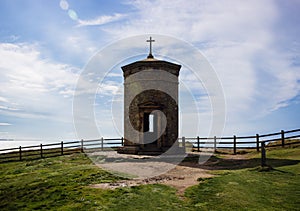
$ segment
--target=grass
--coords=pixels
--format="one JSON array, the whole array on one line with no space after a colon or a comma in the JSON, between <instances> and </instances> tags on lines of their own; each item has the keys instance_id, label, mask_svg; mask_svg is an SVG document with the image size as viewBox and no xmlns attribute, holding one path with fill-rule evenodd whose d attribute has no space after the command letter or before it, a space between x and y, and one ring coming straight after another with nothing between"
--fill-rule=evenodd
<instances>
[{"instance_id":1,"label":"grass","mask_svg":"<svg viewBox=\"0 0 300 211\"><path fill-rule=\"evenodd\" d=\"M38 210L42 209L55 210L134 210L146 208L148 210L155 209L159 207L166 210L171 208L177 211L182 206L181 201L176 195L176 190L167 186L155 184L129 188L123 188L115 190L105 190L92 188L87 185L106 182L113 182L122 179L124 179L104 171L93 165L89 159L82 154L72 154L72 155L29 161L4 163L0 164L0 210Z\"/></svg>"},{"instance_id":2,"label":"grass","mask_svg":"<svg viewBox=\"0 0 300 211\"><path fill-rule=\"evenodd\" d=\"M246 210L297 210L299 206L300 190L300 148L288 148L284 149L273 149L267 151L268 164L272 166L274 170L266 171L260 171L259 164L259 153L249 153L247 162L239 168L232 168L231 161L225 160L221 153L212 158L215 162L209 167L225 167L221 170L210 171L217 176L210 179L199 179L199 185L194 186L187 189L183 198L178 196L174 188L158 184L119 188L114 190L105 190L88 187L91 184L116 181L124 178L111 174L98 168L83 154L78 153L59 157L28 161L4 163L0 164L0 210L7 210L133 210ZM241 164L233 163L234 167Z\"/></svg>"},{"instance_id":3,"label":"grass","mask_svg":"<svg viewBox=\"0 0 300 211\"><path fill-rule=\"evenodd\" d=\"M268 163L271 166L278 166L272 170L264 171L259 167L252 167L253 163L257 163L259 155L254 153L249 156L249 165L253 168L247 168L236 170L225 170L213 171L217 176L213 178L200 180L200 184L199 185L188 188L185 195L189 202L189 203L202 210L232 210L233 208L237 210L299 210L300 200L300 148L296 148L292 149L276 149L267 151Z\"/></svg>"},{"instance_id":4,"label":"grass","mask_svg":"<svg viewBox=\"0 0 300 211\"><path fill-rule=\"evenodd\" d=\"M189 188L186 192L185 195L194 206L196 208L200 208L203 210L232 210L232 208L239 210L249 209L252 210L296 210L299 206L299 176L291 172L274 171L264 172L258 172L254 170L251 171L247 170L240 170L233 173L227 173L212 179L207 179L201 182L200 185Z\"/></svg>"},{"instance_id":5,"label":"grass","mask_svg":"<svg viewBox=\"0 0 300 211\"><path fill-rule=\"evenodd\" d=\"M110 210L129 210L127 211L136 210L184 210L189 206L177 197L175 189L165 185L157 184L152 184L150 185L144 185L128 188L124 188L118 189L114 191L110 191L111 193L115 193L113 198L111 198L113 203L111 203L109 207L106 207Z\"/></svg>"},{"instance_id":6,"label":"grass","mask_svg":"<svg viewBox=\"0 0 300 211\"><path fill-rule=\"evenodd\" d=\"M35 147L32 147L33 149L22 150L21 157L23 161L26 160L26 161L31 160L37 159L41 158L41 152L39 148L39 146ZM18 150L16 151L1 153L0 154L0 161L1 163L4 162L19 161L20 159L20 155ZM58 148L51 148L43 149L43 155L42 153L43 158L53 157L60 156L61 154L61 149L60 147ZM71 154L78 152L79 154L80 150L79 148L65 148L64 147L63 152L64 155Z\"/></svg>"},{"instance_id":7,"label":"grass","mask_svg":"<svg viewBox=\"0 0 300 211\"><path fill-rule=\"evenodd\" d=\"M1 180L0 187L0 210L15 210L22 209L26 210L39 209L62 209L86 207L87 209L93 207L95 201L101 201L94 189L87 188L87 184L106 182L112 182L120 179L92 165L89 159L82 154L75 154L71 155L30 161L5 163L0 165L1 170L0 175Z\"/></svg>"}]
</instances>

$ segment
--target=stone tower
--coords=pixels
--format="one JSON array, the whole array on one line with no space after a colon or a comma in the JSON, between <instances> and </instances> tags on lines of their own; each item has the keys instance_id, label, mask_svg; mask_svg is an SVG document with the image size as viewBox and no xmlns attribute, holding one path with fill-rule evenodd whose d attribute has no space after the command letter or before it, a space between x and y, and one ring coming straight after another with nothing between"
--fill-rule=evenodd
<instances>
[{"instance_id":1,"label":"stone tower","mask_svg":"<svg viewBox=\"0 0 300 211\"><path fill-rule=\"evenodd\" d=\"M181 66L170 62L155 59L152 54L152 40L150 36L150 53L146 59L129 64L122 67L124 79L124 146L118 149L118 153L139 154L161 154L166 151L172 146L176 147L178 135L178 77Z\"/></svg>"}]
</instances>

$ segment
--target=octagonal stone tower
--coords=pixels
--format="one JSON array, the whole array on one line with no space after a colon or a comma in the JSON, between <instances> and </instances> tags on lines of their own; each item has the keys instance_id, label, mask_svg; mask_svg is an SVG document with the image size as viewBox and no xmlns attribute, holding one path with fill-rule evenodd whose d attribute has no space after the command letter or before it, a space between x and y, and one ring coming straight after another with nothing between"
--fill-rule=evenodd
<instances>
[{"instance_id":1,"label":"octagonal stone tower","mask_svg":"<svg viewBox=\"0 0 300 211\"><path fill-rule=\"evenodd\" d=\"M145 60L137 61L122 67L124 79L124 146L118 149L118 153L139 154L146 154L157 155L167 151L170 147L178 145L177 141L178 135L178 77L181 66L170 62L155 59L152 55L150 41L150 52L148 56Z\"/></svg>"}]
</instances>

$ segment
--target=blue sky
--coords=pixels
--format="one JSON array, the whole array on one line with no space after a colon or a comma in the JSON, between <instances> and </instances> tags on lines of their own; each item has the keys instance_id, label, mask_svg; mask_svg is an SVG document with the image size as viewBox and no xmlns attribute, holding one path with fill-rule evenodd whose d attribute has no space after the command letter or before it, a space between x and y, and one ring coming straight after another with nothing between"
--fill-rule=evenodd
<instances>
[{"instance_id":1,"label":"blue sky","mask_svg":"<svg viewBox=\"0 0 300 211\"><path fill-rule=\"evenodd\" d=\"M87 137L78 137L73 122L73 96L78 79L95 54L114 42L133 36L155 34L173 37L188 42L199 50L212 65L222 85L226 103L226 122L223 135L264 133L300 128L300 96L300 1L293 0L285 1L207 1L203 0L189 1L180 0L170 1L159 0L147 1L61 0L42 1L34 0L0 0L0 138L70 139ZM124 61L116 64L106 82L100 84L95 102L95 113L101 136L118 137L122 135L121 126L116 128L115 124L122 124L121 117L115 118L112 113L122 113L122 73L119 67L126 62L130 55L124 55ZM202 86L194 86L190 88L195 95L194 103L198 105L198 110L189 109L184 100L189 98L184 91L180 92L182 115L193 116L198 112L200 125L204 132L199 135L206 135L209 129L211 109L206 109L208 103ZM180 82L187 86L196 82L186 67L181 70ZM181 122L183 128L179 134L189 136L198 135L187 122ZM139 46L147 51L147 43L132 43L133 47ZM112 103L113 99L120 104ZM114 108L118 111L111 112ZM97 70L105 72L109 70Z\"/></svg>"}]
</instances>

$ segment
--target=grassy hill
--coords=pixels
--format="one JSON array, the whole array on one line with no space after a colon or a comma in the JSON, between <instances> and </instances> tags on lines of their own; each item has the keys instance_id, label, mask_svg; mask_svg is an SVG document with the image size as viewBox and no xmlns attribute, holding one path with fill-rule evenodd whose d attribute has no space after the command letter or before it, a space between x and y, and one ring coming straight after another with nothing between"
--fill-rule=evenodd
<instances>
[{"instance_id":1,"label":"grassy hill","mask_svg":"<svg viewBox=\"0 0 300 211\"><path fill-rule=\"evenodd\" d=\"M199 185L188 188L183 196L178 196L175 189L166 185L156 184L120 188L113 190L107 190L92 188L88 185L107 182L112 182L123 179L104 171L93 165L91 161L83 154L74 154L65 156L29 161L4 163L0 164L0 210L31 210L36 209L59 210L183 210L230 210L234 209L241 210L299 210L300 204L300 147L295 148L280 148L267 151L268 162L274 169L269 171L262 171L259 167L259 154L253 153L245 155L247 159L247 165L243 165L239 168L230 169L225 167L230 161L226 160L221 153L211 159L218 159L222 162L213 162L211 169L216 165L219 170L210 170L216 176L209 179L199 179ZM224 164L225 169L219 168Z\"/></svg>"}]
</instances>

